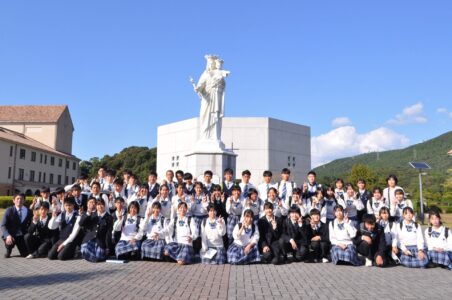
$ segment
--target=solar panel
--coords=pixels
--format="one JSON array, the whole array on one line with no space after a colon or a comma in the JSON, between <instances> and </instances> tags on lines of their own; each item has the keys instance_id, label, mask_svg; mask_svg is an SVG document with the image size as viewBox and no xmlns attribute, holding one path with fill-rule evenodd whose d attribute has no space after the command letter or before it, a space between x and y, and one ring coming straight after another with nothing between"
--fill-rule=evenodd
<instances>
[{"instance_id":1,"label":"solar panel","mask_svg":"<svg viewBox=\"0 0 452 300\"><path fill-rule=\"evenodd\" d=\"M431 168L427 163L423 162L411 162L409 163L413 168L422 170L423 169L431 169Z\"/></svg>"}]
</instances>

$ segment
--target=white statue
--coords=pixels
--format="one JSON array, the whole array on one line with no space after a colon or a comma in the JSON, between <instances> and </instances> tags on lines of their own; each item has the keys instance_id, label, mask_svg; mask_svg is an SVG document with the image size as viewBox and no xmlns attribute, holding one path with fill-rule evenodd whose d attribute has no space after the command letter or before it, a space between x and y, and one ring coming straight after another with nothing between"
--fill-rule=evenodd
<instances>
[{"instance_id":1,"label":"white statue","mask_svg":"<svg viewBox=\"0 0 452 300\"><path fill-rule=\"evenodd\" d=\"M225 78L231 73L222 69L223 60L214 55L206 55L207 65L197 84L196 85L192 78L190 79L194 87L195 92L200 96L201 103L199 121L199 141L215 141L216 144L221 145L221 133L222 119L224 116L224 104Z\"/></svg>"}]
</instances>

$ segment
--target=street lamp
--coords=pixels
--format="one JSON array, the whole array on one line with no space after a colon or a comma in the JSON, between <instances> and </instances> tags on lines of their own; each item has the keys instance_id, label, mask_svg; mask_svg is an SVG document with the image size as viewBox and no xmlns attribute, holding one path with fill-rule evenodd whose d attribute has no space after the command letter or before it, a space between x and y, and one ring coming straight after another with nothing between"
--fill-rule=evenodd
<instances>
[{"instance_id":1,"label":"street lamp","mask_svg":"<svg viewBox=\"0 0 452 300\"><path fill-rule=\"evenodd\" d=\"M432 168L426 163L424 162L409 162L410 166L415 169L419 170L419 177L420 197L420 216L422 224L424 224L424 206L423 197L422 175L426 175L426 173L423 173L423 170L428 170Z\"/></svg>"}]
</instances>

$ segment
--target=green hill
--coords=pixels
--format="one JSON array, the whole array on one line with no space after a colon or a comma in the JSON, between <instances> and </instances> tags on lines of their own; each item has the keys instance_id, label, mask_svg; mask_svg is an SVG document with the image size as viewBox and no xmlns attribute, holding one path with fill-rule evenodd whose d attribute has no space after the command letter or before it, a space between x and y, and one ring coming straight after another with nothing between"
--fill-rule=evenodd
<instances>
[{"instance_id":1,"label":"green hill","mask_svg":"<svg viewBox=\"0 0 452 300\"><path fill-rule=\"evenodd\" d=\"M408 163L414 161L426 162L432 167L423 178L425 193L424 198L428 200L431 204L446 206L451 205L450 209L452 212L452 157L447 154L452 148L452 130L433 139L408 147L404 149L380 152L374 152L346 158L338 159L327 164L314 168L321 182L325 184L330 184L338 177L348 180L352 178L351 173L353 166L360 165L367 166L375 176L375 180L370 185L377 186L385 186L385 177L389 174L396 174L399 179L399 184L406 189L412 199L416 201L419 199L418 172L410 167Z\"/></svg>"}]
</instances>

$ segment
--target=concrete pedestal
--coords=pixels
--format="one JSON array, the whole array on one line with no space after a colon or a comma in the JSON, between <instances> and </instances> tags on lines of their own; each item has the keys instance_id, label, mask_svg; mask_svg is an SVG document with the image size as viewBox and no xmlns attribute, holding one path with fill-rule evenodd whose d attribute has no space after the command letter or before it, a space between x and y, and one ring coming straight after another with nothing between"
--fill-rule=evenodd
<instances>
[{"instance_id":1,"label":"concrete pedestal","mask_svg":"<svg viewBox=\"0 0 452 300\"><path fill-rule=\"evenodd\" d=\"M218 176L221 181L223 177L223 173L226 168L231 168L236 174L236 160L237 154L230 151L206 152L196 151L186 155L186 170L192 173L195 179L196 178L207 170L211 170L213 174Z\"/></svg>"}]
</instances>

